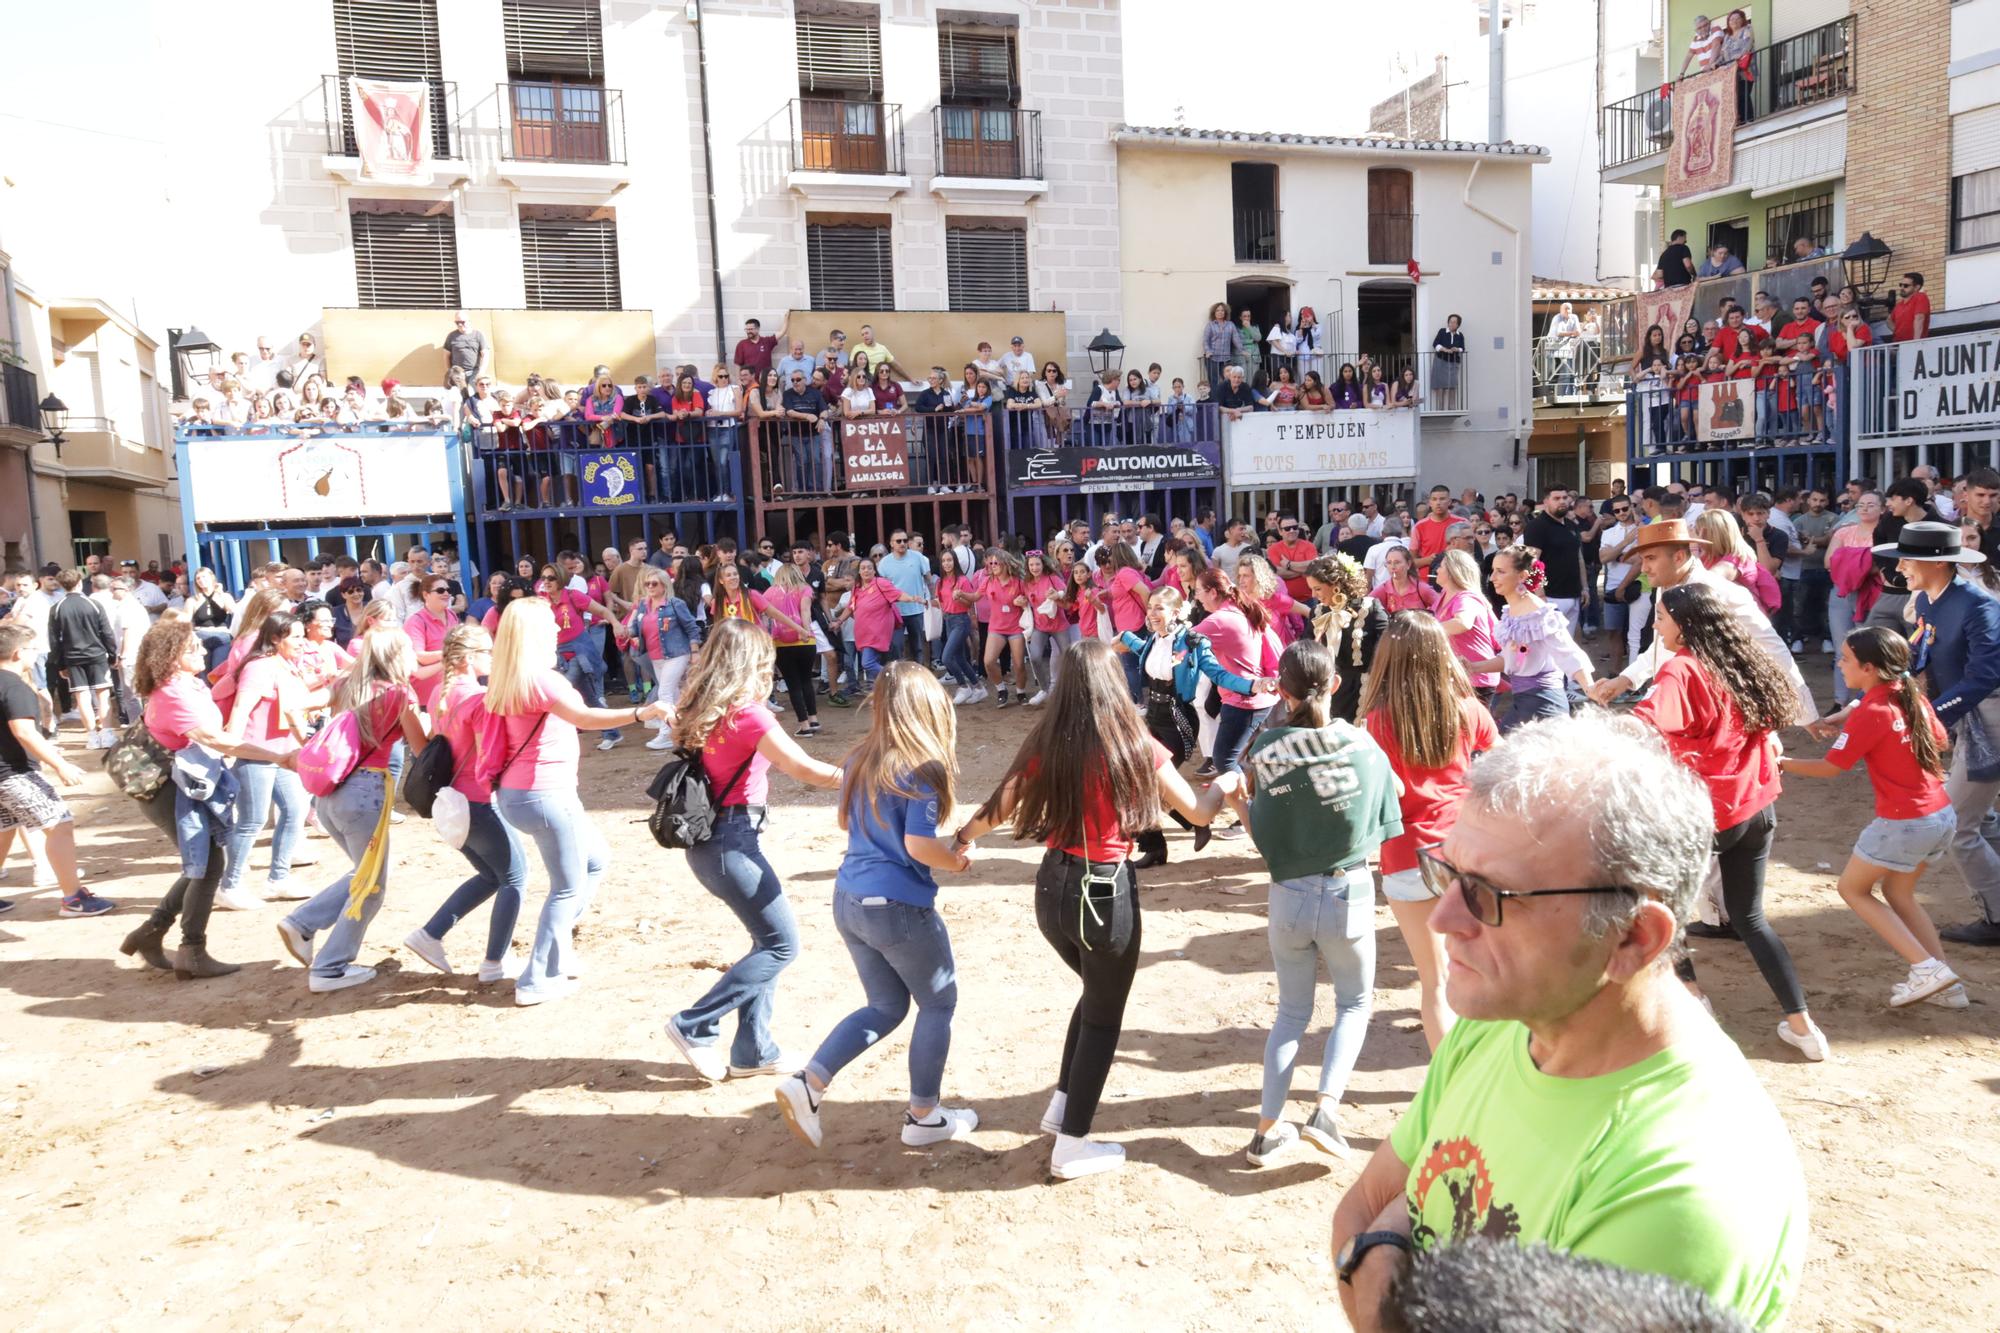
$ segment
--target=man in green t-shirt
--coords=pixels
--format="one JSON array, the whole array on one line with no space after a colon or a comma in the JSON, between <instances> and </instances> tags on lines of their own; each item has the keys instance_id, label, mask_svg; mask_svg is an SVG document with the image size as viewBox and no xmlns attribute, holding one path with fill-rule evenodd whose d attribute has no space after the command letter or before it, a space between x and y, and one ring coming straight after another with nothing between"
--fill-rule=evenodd
<instances>
[{"instance_id":1,"label":"man in green t-shirt","mask_svg":"<svg viewBox=\"0 0 2000 1333\"><path fill-rule=\"evenodd\" d=\"M1621 1267L1665 1274L1699 1288L1761 1329L1779 1323L1796 1288L1808 1226L1803 1179L1786 1127L1740 1053L1671 973L1674 947L1706 868L1714 825L1707 791L1638 722L1591 715L1524 727L1473 765L1456 824L1440 846L1420 851L1426 883L1439 895L1429 923L1447 942L1446 999L1461 1019L1438 1048L1416 1099L1336 1209L1333 1232L1342 1303L1358 1329L1374 1329L1383 1291L1410 1253L1478 1236L1551 1247Z\"/></svg>"}]
</instances>

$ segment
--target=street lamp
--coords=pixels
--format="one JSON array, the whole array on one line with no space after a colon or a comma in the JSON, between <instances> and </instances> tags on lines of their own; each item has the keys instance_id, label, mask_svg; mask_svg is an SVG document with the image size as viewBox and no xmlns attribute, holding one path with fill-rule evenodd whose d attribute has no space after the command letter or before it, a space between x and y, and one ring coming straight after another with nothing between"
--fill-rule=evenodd
<instances>
[{"instance_id":1,"label":"street lamp","mask_svg":"<svg viewBox=\"0 0 2000 1333\"><path fill-rule=\"evenodd\" d=\"M61 458L61 447L65 440L64 429L66 425L68 408L61 400L51 393L38 405L44 432L55 449L57 458Z\"/></svg>"},{"instance_id":2,"label":"street lamp","mask_svg":"<svg viewBox=\"0 0 2000 1333\"><path fill-rule=\"evenodd\" d=\"M1875 297L1875 293L1887 276L1892 248L1864 231L1861 237L1847 247L1841 256L1846 283L1855 289L1863 318L1867 319L1867 307L1871 305L1887 306L1887 299Z\"/></svg>"},{"instance_id":3,"label":"street lamp","mask_svg":"<svg viewBox=\"0 0 2000 1333\"><path fill-rule=\"evenodd\" d=\"M1087 351L1091 366L1099 379L1120 369L1125 345L1107 327L1088 344Z\"/></svg>"},{"instance_id":4,"label":"street lamp","mask_svg":"<svg viewBox=\"0 0 2000 1333\"><path fill-rule=\"evenodd\" d=\"M170 329L170 355L174 398L181 399L189 397L189 385L205 385L210 370L220 362L221 347L195 326L184 329Z\"/></svg>"}]
</instances>

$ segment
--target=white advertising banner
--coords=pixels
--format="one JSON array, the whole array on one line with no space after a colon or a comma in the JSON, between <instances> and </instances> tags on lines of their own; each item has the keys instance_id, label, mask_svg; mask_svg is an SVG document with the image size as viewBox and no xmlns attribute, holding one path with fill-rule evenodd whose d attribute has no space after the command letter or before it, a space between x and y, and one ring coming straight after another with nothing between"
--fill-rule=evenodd
<instances>
[{"instance_id":1,"label":"white advertising banner","mask_svg":"<svg viewBox=\"0 0 2000 1333\"><path fill-rule=\"evenodd\" d=\"M1896 388L1899 399L1898 425L1906 430L1969 427L2000 423L2000 333L1985 331L1913 341L1894 345Z\"/></svg>"},{"instance_id":2,"label":"white advertising banner","mask_svg":"<svg viewBox=\"0 0 2000 1333\"><path fill-rule=\"evenodd\" d=\"M239 522L294 522L319 518L381 518L445 514L454 512L446 439L439 434L300 438L290 436L187 439L188 469L182 480L182 498L197 525Z\"/></svg>"},{"instance_id":3,"label":"white advertising banner","mask_svg":"<svg viewBox=\"0 0 2000 1333\"><path fill-rule=\"evenodd\" d=\"M1416 413L1409 409L1361 409L1324 412L1258 412L1224 424L1227 484L1232 488L1307 485L1330 482L1365 482L1414 477L1418 474Z\"/></svg>"}]
</instances>

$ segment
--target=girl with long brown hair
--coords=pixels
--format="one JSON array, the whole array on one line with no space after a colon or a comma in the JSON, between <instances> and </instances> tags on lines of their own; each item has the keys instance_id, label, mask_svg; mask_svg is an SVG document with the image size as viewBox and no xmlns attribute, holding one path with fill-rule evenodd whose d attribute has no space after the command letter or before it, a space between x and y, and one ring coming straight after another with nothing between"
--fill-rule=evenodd
<instances>
[{"instance_id":1,"label":"girl with long brown hair","mask_svg":"<svg viewBox=\"0 0 2000 1333\"><path fill-rule=\"evenodd\" d=\"M1418 849L1440 843L1452 827L1467 787L1467 773L1474 757L1498 743L1498 729L1485 707L1479 702L1443 627L1429 614L1403 611L1392 618L1382 638L1361 707L1365 728L1383 750L1402 785L1401 806L1402 834L1382 843L1382 888L1419 975L1419 1014L1429 1048L1435 1050L1456 1020L1444 996L1445 954L1442 937L1429 928L1432 900L1418 868Z\"/></svg>"},{"instance_id":2,"label":"girl with long brown hair","mask_svg":"<svg viewBox=\"0 0 2000 1333\"><path fill-rule=\"evenodd\" d=\"M1956 816L1944 786L1946 733L1910 672L1910 645L1901 635L1878 625L1850 631L1843 642L1838 665L1849 690L1862 696L1846 714L1827 757L1813 761L1784 755L1777 762L1783 772L1804 777L1836 777L1864 759L1874 795L1875 818L1862 832L1837 884L1842 899L1910 966L1909 978L1892 986L1889 1004L1898 1008L1930 998L1961 984L1944 953L1936 928L1914 893L1926 865L1946 854L1956 830ZM1826 735L1832 720L1813 726L1814 735Z\"/></svg>"},{"instance_id":3,"label":"girl with long brown hair","mask_svg":"<svg viewBox=\"0 0 2000 1333\"><path fill-rule=\"evenodd\" d=\"M1047 847L1035 880L1038 928L1065 964L1082 979L1083 993L1072 1015L1054 1094L1040 1125L1057 1136L1051 1170L1061 1180L1115 1169L1123 1164L1123 1147L1087 1138L1116 1049L1126 1003L1139 961L1141 930L1136 875L1127 861L1137 831L1157 827L1163 803L1200 827L1210 823L1223 802L1225 783L1196 797L1162 745L1147 736L1111 644L1086 642L1068 648L1057 687L996 791L954 837L954 847L962 850L983 834L1011 821L1015 837L1039 840Z\"/></svg>"},{"instance_id":4,"label":"girl with long brown hair","mask_svg":"<svg viewBox=\"0 0 2000 1333\"><path fill-rule=\"evenodd\" d=\"M822 1144L820 1113L827 1087L844 1067L899 1026L914 1000L918 1010L909 1052L910 1096L900 1131L903 1144L920 1147L962 1138L978 1126L978 1114L969 1108L945 1108L938 1103L957 996L955 964L944 919L936 909L936 870L968 870L971 860L939 831L954 806L956 722L953 706L938 681L917 663L899 660L883 670L872 697L869 731L844 760L838 819L849 840L835 883L832 914L859 976L868 1003L839 1021L800 1072L782 1080L775 1098L792 1131L812 1148Z\"/></svg>"},{"instance_id":5,"label":"girl with long brown hair","mask_svg":"<svg viewBox=\"0 0 2000 1333\"><path fill-rule=\"evenodd\" d=\"M687 851L687 865L701 885L733 911L751 936L753 950L732 966L701 998L669 1019L666 1033L695 1071L708 1080L794 1072L769 1031L777 977L796 955L800 934L780 879L760 848L766 820L771 767L817 787L835 787L841 782L841 770L810 757L788 736L764 704L772 689L776 650L768 633L752 621L724 619L713 625L685 682L672 733L680 751L701 756L718 814L711 839ZM726 1056L719 1042L722 1020L736 1013L737 1031Z\"/></svg>"},{"instance_id":6,"label":"girl with long brown hair","mask_svg":"<svg viewBox=\"0 0 2000 1333\"><path fill-rule=\"evenodd\" d=\"M214 902L224 910L256 910L264 905L264 895L246 889L245 877L253 844L276 806L277 816L271 846L266 893L274 900L298 900L311 895L294 889L291 878L294 845L303 835L309 801L296 773L278 764L243 760L234 769L238 789L233 822L227 834L229 864ZM237 660L230 678L235 687L229 694L228 735L283 753L306 737L305 717L308 694L295 666L304 644L304 626L289 611L278 609L262 617L249 652ZM253 612L262 603L262 594L252 604Z\"/></svg>"},{"instance_id":7,"label":"girl with long brown hair","mask_svg":"<svg viewBox=\"0 0 2000 1333\"><path fill-rule=\"evenodd\" d=\"M1782 1007L1779 1037L1814 1062L1827 1058L1827 1040L1812 1022L1790 954L1763 914L1765 868L1776 833L1775 805L1780 789L1774 734L1797 720L1798 704L1788 679L1768 653L1752 639L1709 584L1685 583L1660 590L1655 603L1654 632L1671 656L1659 668L1652 691L1634 713L1660 731L1674 757L1701 777L1709 789L1715 817L1715 842L1725 907L1735 934L1742 939ZM1692 963L1679 971L1684 980L1692 980Z\"/></svg>"}]
</instances>

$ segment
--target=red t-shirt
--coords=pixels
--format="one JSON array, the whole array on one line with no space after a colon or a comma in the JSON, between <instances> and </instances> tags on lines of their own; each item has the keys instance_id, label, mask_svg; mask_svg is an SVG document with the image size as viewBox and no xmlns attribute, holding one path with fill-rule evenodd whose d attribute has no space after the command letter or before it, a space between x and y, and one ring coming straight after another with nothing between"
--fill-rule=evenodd
<instances>
[{"instance_id":1,"label":"red t-shirt","mask_svg":"<svg viewBox=\"0 0 2000 1333\"><path fill-rule=\"evenodd\" d=\"M1467 789L1466 776L1473 756L1498 744L1498 731L1489 711L1475 699L1461 702L1462 720L1458 747L1450 763L1441 768L1420 768L1407 765L1397 748L1392 727L1381 708L1364 718L1364 727L1386 754L1391 766L1404 785L1400 803L1404 833L1381 844L1381 867L1384 875L1417 868L1416 849L1441 842L1452 827Z\"/></svg>"},{"instance_id":2,"label":"red t-shirt","mask_svg":"<svg viewBox=\"0 0 2000 1333\"><path fill-rule=\"evenodd\" d=\"M1787 322L1779 331L1779 338L1783 345L1782 350L1789 352L1795 349L1795 340L1801 336L1813 338L1817 335L1818 323L1810 318Z\"/></svg>"},{"instance_id":3,"label":"red t-shirt","mask_svg":"<svg viewBox=\"0 0 2000 1333\"><path fill-rule=\"evenodd\" d=\"M1635 714L1660 731L1674 757L1700 777L1709 788L1717 830L1728 829L1748 819L1777 798L1781 783L1768 733L1746 734L1740 708L1714 681L1699 661L1683 651L1667 659L1659 668L1652 693L1635 710Z\"/></svg>"},{"instance_id":4,"label":"red t-shirt","mask_svg":"<svg viewBox=\"0 0 2000 1333\"><path fill-rule=\"evenodd\" d=\"M1017 636L1023 633L1024 608L1015 604L1015 599L1029 595L1025 584L1019 580L1009 578L994 580L989 577L985 592L991 606L990 630L994 635Z\"/></svg>"},{"instance_id":5,"label":"red t-shirt","mask_svg":"<svg viewBox=\"0 0 2000 1333\"><path fill-rule=\"evenodd\" d=\"M703 745L703 762L718 806L767 804L770 761L755 752L764 734L777 731L779 724L760 699L733 710L716 725ZM730 783L747 758L749 762L740 779Z\"/></svg>"},{"instance_id":6,"label":"red t-shirt","mask_svg":"<svg viewBox=\"0 0 2000 1333\"><path fill-rule=\"evenodd\" d=\"M1436 556L1444 552L1447 542L1446 535L1453 519L1438 519L1428 516L1415 522L1412 532L1414 554L1419 559Z\"/></svg>"},{"instance_id":7,"label":"red t-shirt","mask_svg":"<svg viewBox=\"0 0 2000 1333\"><path fill-rule=\"evenodd\" d=\"M550 599L559 644L567 644L582 636L588 626L586 612L591 600L587 595L572 590L564 589L554 594Z\"/></svg>"},{"instance_id":8,"label":"red t-shirt","mask_svg":"<svg viewBox=\"0 0 2000 1333\"><path fill-rule=\"evenodd\" d=\"M1085 845L1064 845L1061 850L1097 863L1125 861L1134 846L1131 832L1122 829L1111 803L1107 784L1101 776L1088 782L1084 815ZM1172 764L1172 753L1157 740L1149 737L1150 756L1155 772ZM1027 770L1031 774L1038 770L1038 761L1030 760ZM1051 840L1046 845L1056 847L1055 841Z\"/></svg>"},{"instance_id":9,"label":"red t-shirt","mask_svg":"<svg viewBox=\"0 0 2000 1333\"><path fill-rule=\"evenodd\" d=\"M1143 575L1135 568L1128 566L1119 570L1111 579L1105 595L1113 623L1113 628L1117 633L1136 632L1143 628L1151 591Z\"/></svg>"},{"instance_id":10,"label":"red t-shirt","mask_svg":"<svg viewBox=\"0 0 2000 1333\"><path fill-rule=\"evenodd\" d=\"M294 707L302 685L291 663L275 654L247 661L238 675L232 710L247 708L242 734L245 739L270 748L289 749L296 743L286 719L288 709Z\"/></svg>"},{"instance_id":11,"label":"red t-shirt","mask_svg":"<svg viewBox=\"0 0 2000 1333\"><path fill-rule=\"evenodd\" d=\"M1747 346L1751 336L1746 329L1736 328L1725 325L1717 330L1712 346L1722 351L1725 361L1733 361L1738 355L1739 347Z\"/></svg>"},{"instance_id":12,"label":"red t-shirt","mask_svg":"<svg viewBox=\"0 0 2000 1333\"><path fill-rule=\"evenodd\" d=\"M1926 293L1918 291L1907 297L1898 301L1891 311L1890 320L1895 341L1910 341L1917 337L1915 326L1918 316L1931 314L1931 304Z\"/></svg>"},{"instance_id":13,"label":"red t-shirt","mask_svg":"<svg viewBox=\"0 0 2000 1333\"><path fill-rule=\"evenodd\" d=\"M1919 766L1906 730L1903 712L1892 687L1886 683L1870 688L1848 718L1825 758L1837 767L1847 771L1865 758L1868 777L1874 789L1876 816L1889 819L1913 819L1934 813L1950 804L1941 779ZM1940 746L1946 743L1946 733L1932 712L1927 700L1921 702L1922 711Z\"/></svg>"},{"instance_id":14,"label":"red t-shirt","mask_svg":"<svg viewBox=\"0 0 2000 1333\"><path fill-rule=\"evenodd\" d=\"M1310 539L1302 538L1292 541L1279 541L1269 550L1272 561L1310 562L1318 557L1318 548ZM1302 576L1283 578L1282 583L1295 600L1306 600L1310 595L1310 590L1306 579Z\"/></svg>"}]
</instances>

